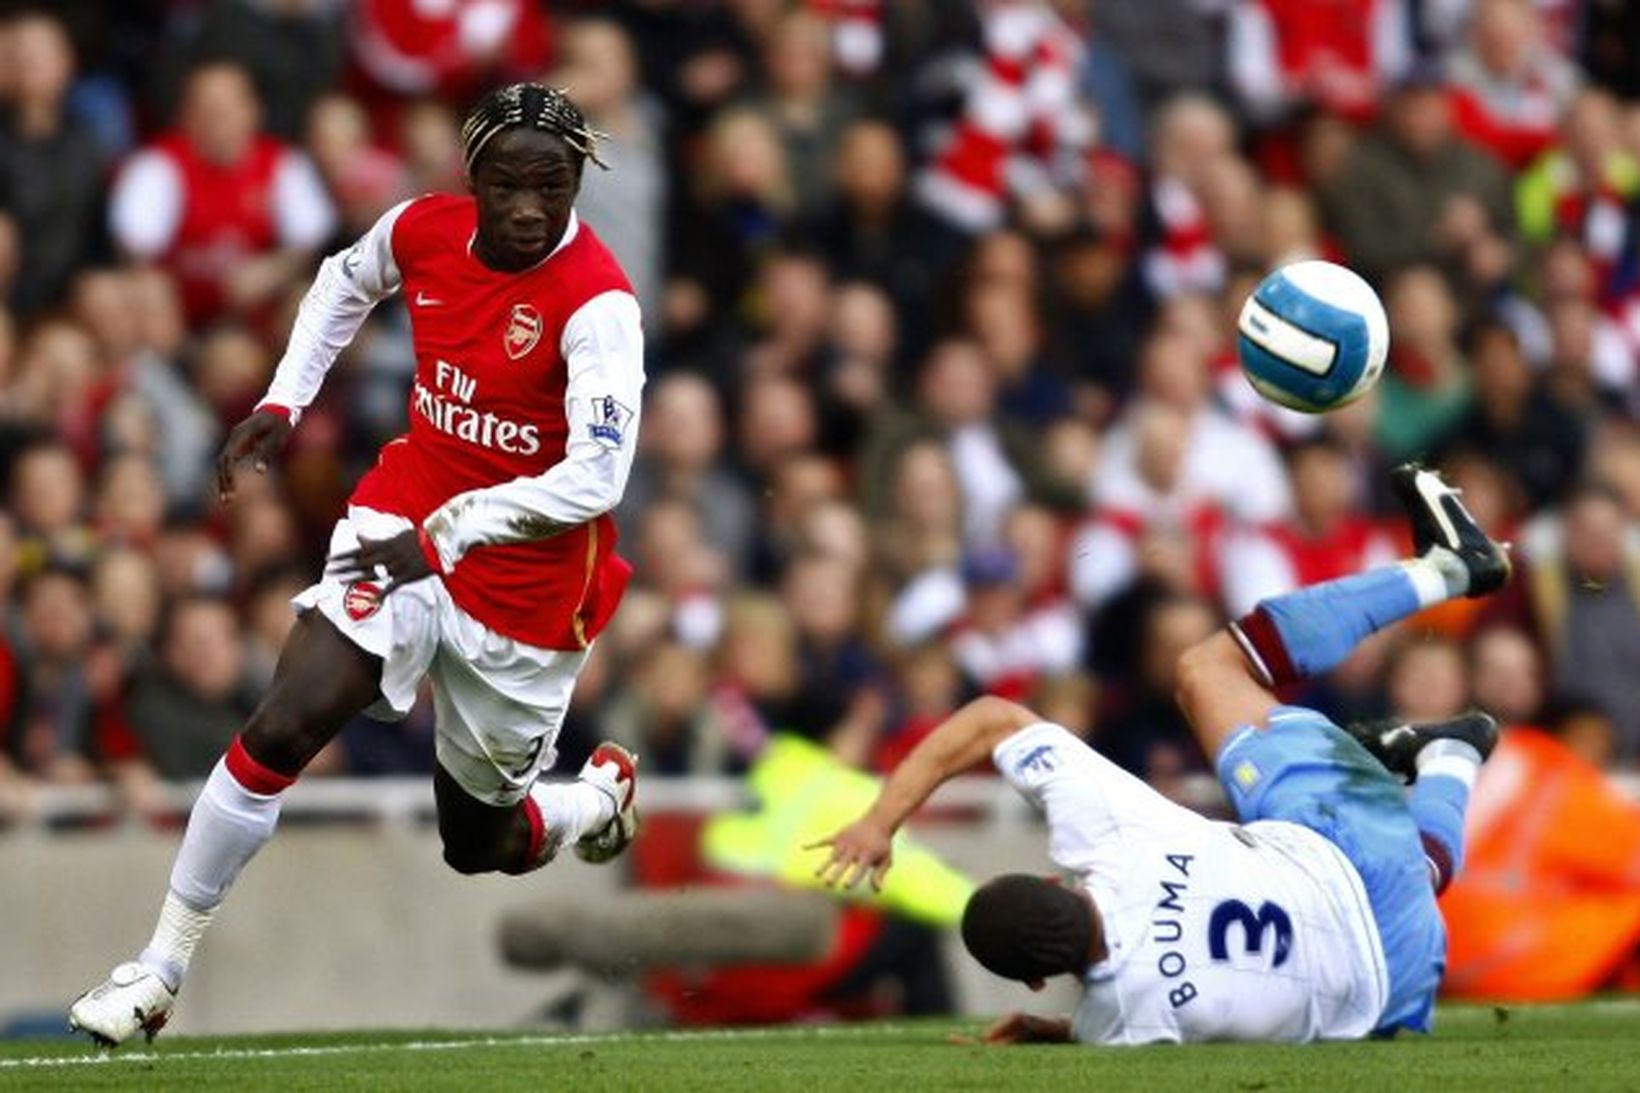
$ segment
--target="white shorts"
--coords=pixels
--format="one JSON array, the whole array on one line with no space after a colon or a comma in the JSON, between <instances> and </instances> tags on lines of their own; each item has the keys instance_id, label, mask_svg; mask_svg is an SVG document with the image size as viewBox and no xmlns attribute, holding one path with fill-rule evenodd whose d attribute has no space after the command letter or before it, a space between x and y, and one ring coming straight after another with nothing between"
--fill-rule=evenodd
<instances>
[{"instance_id":1,"label":"white shorts","mask_svg":"<svg viewBox=\"0 0 1640 1093\"><path fill-rule=\"evenodd\" d=\"M410 712L422 678L430 678L435 696L437 762L474 798L496 806L515 805L556 758L555 745L586 650L559 651L532 646L494 632L454 604L442 580L431 578L401 586L380 597L380 582L343 583L328 575L291 600L298 613L316 608L356 645L382 659L381 698L367 712L380 719L397 720ZM406 519L353 505L335 527L329 548L329 557L357 548L360 537L373 540L388 538L413 526Z\"/></svg>"}]
</instances>

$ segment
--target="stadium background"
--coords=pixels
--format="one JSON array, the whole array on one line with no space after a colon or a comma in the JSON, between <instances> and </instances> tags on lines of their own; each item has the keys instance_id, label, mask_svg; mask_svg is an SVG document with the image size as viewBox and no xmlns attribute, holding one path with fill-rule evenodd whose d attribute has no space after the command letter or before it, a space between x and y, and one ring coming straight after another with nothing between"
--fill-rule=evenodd
<instances>
[{"instance_id":1,"label":"stadium background","mask_svg":"<svg viewBox=\"0 0 1640 1093\"><path fill-rule=\"evenodd\" d=\"M412 365L403 306L379 308L292 440L284 465L225 509L214 500L216 445L262 393L314 264L406 195L460 187L459 112L487 85L537 76L568 87L608 139L609 173L589 169L579 207L624 262L645 306L650 378L638 467L618 516L636 584L578 687L558 766L571 771L603 736L634 746L673 803L624 878L655 884L793 869L743 845L694 865L702 805L730 802L779 737L810 741L850 768L883 771L964 698L985 691L1028 700L1167 793L1211 809L1199 755L1170 699L1176 653L1263 595L1393 557L1403 541L1382 489L1388 466L1417 455L1446 467L1482 521L1516 543L1522 578L1497 602L1456 605L1385 636L1302 699L1341 717L1440 717L1477 702L1514 727L1524 768L1573 788L1495 846L1492 865L1523 868L1549 934L1558 898L1585 881L1604 893L1568 945L1602 951L1583 988L1607 981L1640 934L1640 823L1599 772L1633 773L1640 748L1640 14L1603 0L1188 0L1156 2L653 0L535 5L521 0L155 0L7 8L0 30L0 472L8 497L0 532L0 832L7 973L0 1018L26 1023L141 940L185 799L254 704L351 482L401 427ZM344 959L382 941L383 908L406 946L445 947L435 978L493 956L495 915L531 893L618 883L573 872L502 887L444 876L418 809L432 751L427 704L401 726L354 723L303 780L340 779L251 870L188 998L229 1006L227 980L291 962L255 940L293 919L327 923L329 978L278 1013L313 1011L354 979ZM1234 314L1271 265L1315 255L1353 264L1385 295L1393 337L1388 375L1373 397L1323 420L1278 413L1256 400L1233 366ZM903 1007L943 942L860 913L861 949L812 981L741 981L809 1016L848 960L869 952L899 986L842 1006L872 1013ZM929 842L972 870L999 869L1039 841L979 786L973 810ZM714 987L648 980L650 1006L704 1019ZM529 978L451 1015L495 1023L540 993ZM1543 793L1497 789L1487 821ZM992 996L961 982L944 1003L984 1009ZM426 981L406 980L396 1003L413 1023Z\"/></svg>"}]
</instances>

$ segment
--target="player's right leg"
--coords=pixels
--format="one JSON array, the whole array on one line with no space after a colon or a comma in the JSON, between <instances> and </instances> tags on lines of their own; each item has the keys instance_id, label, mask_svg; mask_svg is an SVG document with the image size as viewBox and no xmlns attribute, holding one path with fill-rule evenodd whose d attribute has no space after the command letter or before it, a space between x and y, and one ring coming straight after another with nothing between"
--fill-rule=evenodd
<instances>
[{"instance_id":1,"label":"player's right leg","mask_svg":"<svg viewBox=\"0 0 1640 1093\"><path fill-rule=\"evenodd\" d=\"M166 1021L196 945L239 872L275 831L283 793L316 753L353 717L378 698L382 662L346 637L320 611L307 611L298 619L284 645L271 689L211 774L194 804L152 940L136 959L116 967L108 980L78 998L70 1009L70 1027L87 1032L100 1044L117 1045L141 1029L151 1038Z\"/></svg>"},{"instance_id":2,"label":"player's right leg","mask_svg":"<svg viewBox=\"0 0 1640 1093\"><path fill-rule=\"evenodd\" d=\"M1248 725L1259 725L1278 702L1269 688L1321 676L1342 663L1365 637L1433 605L1458 597L1477 597L1493 593L1507 581L1511 569L1505 549L1488 538L1463 507L1457 493L1433 471L1408 464L1394 471L1394 487L1411 523L1418 555L1397 565L1315 585L1261 602L1251 613L1185 654L1180 665L1180 701L1208 754L1216 757L1230 737Z\"/></svg>"}]
</instances>

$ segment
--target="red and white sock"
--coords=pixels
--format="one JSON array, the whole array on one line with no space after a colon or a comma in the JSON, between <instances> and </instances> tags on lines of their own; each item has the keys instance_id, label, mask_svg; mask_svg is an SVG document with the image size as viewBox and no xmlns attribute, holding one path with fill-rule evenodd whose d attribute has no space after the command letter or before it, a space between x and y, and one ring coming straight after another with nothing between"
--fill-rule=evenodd
<instances>
[{"instance_id":1,"label":"red and white sock","mask_svg":"<svg viewBox=\"0 0 1640 1093\"><path fill-rule=\"evenodd\" d=\"M182 844L173 865L168 892L153 937L138 960L156 971L174 991L179 987L197 943L242 868L272 836L276 826L284 792L295 778L269 769L248 754L237 736L224 757L213 769L193 807Z\"/></svg>"}]
</instances>

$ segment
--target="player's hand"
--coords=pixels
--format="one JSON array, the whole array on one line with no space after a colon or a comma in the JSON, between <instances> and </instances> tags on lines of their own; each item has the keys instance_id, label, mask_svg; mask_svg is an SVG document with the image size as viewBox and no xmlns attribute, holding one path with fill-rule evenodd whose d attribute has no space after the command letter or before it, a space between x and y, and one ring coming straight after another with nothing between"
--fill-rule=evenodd
<instances>
[{"instance_id":1,"label":"player's hand","mask_svg":"<svg viewBox=\"0 0 1640 1093\"><path fill-rule=\"evenodd\" d=\"M219 455L217 466L219 497L225 504L232 499L239 464L249 459L257 473L265 473L269 462L280 450L292 432L292 426L284 415L273 411L263 410L254 412L231 431Z\"/></svg>"},{"instance_id":2,"label":"player's hand","mask_svg":"<svg viewBox=\"0 0 1640 1093\"><path fill-rule=\"evenodd\" d=\"M831 836L808 845L805 849L830 848L830 858L818 868L815 875L829 887L852 888L868 875L873 891L881 891L886 874L892 864L892 833L868 818L862 818Z\"/></svg>"},{"instance_id":3,"label":"player's hand","mask_svg":"<svg viewBox=\"0 0 1640 1093\"><path fill-rule=\"evenodd\" d=\"M389 538L380 540L362 540L356 549L333 556L327 567L327 574L344 583L379 578L379 570L385 570L387 580L383 595L400 585L412 583L434 575L434 570L423 552L417 530L411 528Z\"/></svg>"},{"instance_id":4,"label":"player's hand","mask_svg":"<svg viewBox=\"0 0 1640 1093\"><path fill-rule=\"evenodd\" d=\"M996 1020L979 1038L962 1034L953 1034L949 1039L954 1043L969 1045L980 1044L996 1046L1015 1044L1068 1042L1071 1037L1070 1022L1064 1018L1045 1017L1016 1012Z\"/></svg>"}]
</instances>

